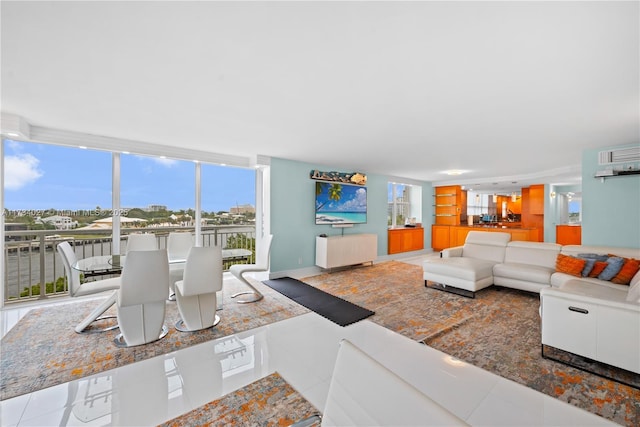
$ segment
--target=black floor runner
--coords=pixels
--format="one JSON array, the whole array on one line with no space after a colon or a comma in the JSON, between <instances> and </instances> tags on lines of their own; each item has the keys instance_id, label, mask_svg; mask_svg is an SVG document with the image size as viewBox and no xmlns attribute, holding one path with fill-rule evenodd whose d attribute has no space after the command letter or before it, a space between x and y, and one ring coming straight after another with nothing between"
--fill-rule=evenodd
<instances>
[{"instance_id":1,"label":"black floor runner","mask_svg":"<svg viewBox=\"0 0 640 427\"><path fill-rule=\"evenodd\" d=\"M341 326L346 326L366 318L376 313L369 310L330 294L298 280L288 277L281 278L263 281L264 284L311 310Z\"/></svg>"}]
</instances>

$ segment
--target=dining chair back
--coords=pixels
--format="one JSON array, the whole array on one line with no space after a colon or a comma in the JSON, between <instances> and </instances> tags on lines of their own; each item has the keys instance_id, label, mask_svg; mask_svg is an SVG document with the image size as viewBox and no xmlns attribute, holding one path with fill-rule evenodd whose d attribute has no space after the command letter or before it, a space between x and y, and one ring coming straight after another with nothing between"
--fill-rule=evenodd
<instances>
[{"instance_id":1,"label":"dining chair back","mask_svg":"<svg viewBox=\"0 0 640 427\"><path fill-rule=\"evenodd\" d=\"M189 251L195 244L193 235L189 232L170 232L167 239L167 248L168 256L169 260L186 259L189 253Z\"/></svg>"},{"instance_id":2,"label":"dining chair back","mask_svg":"<svg viewBox=\"0 0 640 427\"><path fill-rule=\"evenodd\" d=\"M167 239L167 249L169 261L170 273L170 279L169 300L175 300L175 282L182 280L185 267L185 262L175 262L181 260L186 260L190 250L194 245L194 236L189 232L170 232Z\"/></svg>"},{"instance_id":3,"label":"dining chair back","mask_svg":"<svg viewBox=\"0 0 640 427\"><path fill-rule=\"evenodd\" d=\"M256 262L253 264L235 264L231 266L229 270L231 274L251 288L251 290L238 293L232 295L232 299L241 295L252 294L253 297L236 301L240 303L249 303L256 302L262 299L263 295L244 277L244 274L250 272L261 272L269 270L270 262L270 253L273 235L267 235L258 241L256 248Z\"/></svg>"},{"instance_id":4,"label":"dining chair back","mask_svg":"<svg viewBox=\"0 0 640 427\"><path fill-rule=\"evenodd\" d=\"M220 246L210 247L192 247L188 255L184 272L184 279L175 283L176 299L181 318L175 325L177 330L187 332L205 329L217 325L221 319L216 315L217 301L217 292L222 289L223 279L222 252Z\"/></svg>"},{"instance_id":5,"label":"dining chair back","mask_svg":"<svg viewBox=\"0 0 640 427\"><path fill-rule=\"evenodd\" d=\"M155 235L151 233L132 233L134 234L129 234L127 239L126 254L128 255L130 251L144 251L157 250L158 246L157 239Z\"/></svg>"},{"instance_id":6,"label":"dining chair back","mask_svg":"<svg viewBox=\"0 0 640 427\"><path fill-rule=\"evenodd\" d=\"M102 317L105 311L115 303L115 291L120 288L120 277L99 280L82 283L79 270L72 268L77 259L75 252L69 242L65 241L57 244L57 250L63 263L69 291L70 297L76 297L95 294L112 291L110 297L99 305L75 327L75 331L79 333L86 332L86 328L95 321L114 317L112 316ZM115 329L117 325L105 328L91 331L103 331Z\"/></svg>"},{"instance_id":7,"label":"dining chair back","mask_svg":"<svg viewBox=\"0 0 640 427\"><path fill-rule=\"evenodd\" d=\"M121 333L114 340L118 347L130 347L155 341L165 336L169 330L164 324L167 298L169 285L169 269L166 248L157 250L135 250L128 253L121 277L121 285L117 297L117 315Z\"/></svg>"}]
</instances>

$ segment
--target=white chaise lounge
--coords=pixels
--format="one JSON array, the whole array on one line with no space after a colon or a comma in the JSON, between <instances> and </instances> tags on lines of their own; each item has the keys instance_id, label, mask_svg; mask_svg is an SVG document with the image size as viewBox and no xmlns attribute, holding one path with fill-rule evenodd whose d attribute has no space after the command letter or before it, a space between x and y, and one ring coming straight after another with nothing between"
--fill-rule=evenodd
<instances>
[{"instance_id":1,"label":"white chaise lounge","mask_svg":"<svg viewBox=\"0 0 640 427\"><path fill-rule=\"evenodd\" d=\"M510 239L510 233L494 232L469 231L464 246L454 247L441 251L441 258L428 259L423 265L425 287L428 281L436 282L433 286L466 296L473 297L475 292L492 285L494 281L493 270L494 265L503 262L507 245Z\"/></svg>"}]
</instances>

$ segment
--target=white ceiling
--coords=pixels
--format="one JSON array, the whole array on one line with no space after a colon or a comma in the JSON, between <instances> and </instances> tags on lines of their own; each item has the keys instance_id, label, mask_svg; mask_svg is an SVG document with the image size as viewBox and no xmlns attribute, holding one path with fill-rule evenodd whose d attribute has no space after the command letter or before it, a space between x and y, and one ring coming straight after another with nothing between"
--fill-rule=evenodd
<instances>
[{"instance_id":1,"label":"white ceiling","mask_svg":"<svg viewBox=\"0 0 640 427\"><path fill-rule=\"evenodd\" d=\"M1 1L2 112L20 115L33 125L247 157L266 155L338 168L443 183L480 184L475 189L511 189L535 183L579 183L582 150L640 142L640 45L639 2L213 2L93 2L17 2ZM453 179L442 172L453 168L467 172Z\"/></svg>"}]
</instances>

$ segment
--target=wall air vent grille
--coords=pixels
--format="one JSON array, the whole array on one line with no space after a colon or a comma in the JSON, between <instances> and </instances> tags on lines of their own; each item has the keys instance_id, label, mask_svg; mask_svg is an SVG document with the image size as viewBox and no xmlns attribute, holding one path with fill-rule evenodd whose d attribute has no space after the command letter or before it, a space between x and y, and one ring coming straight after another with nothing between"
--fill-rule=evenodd
<instances>
[{"instance_id":1,"label":"wall air vent grille","mask_svg":"<svg viewBox=\"0 0 640 427\"><path fill-rule=\"evenodd\" d=\"M617 149L599 152L598 161L600 166L601 165L616 163L635 162L640 162L640 146L636 147L621 149Z\"/></svg>"}]
</instances>

